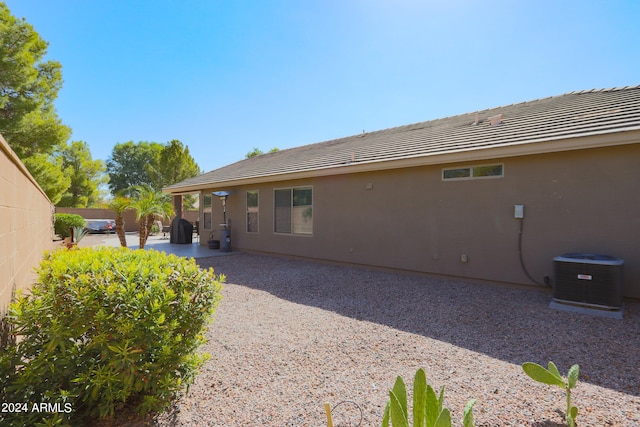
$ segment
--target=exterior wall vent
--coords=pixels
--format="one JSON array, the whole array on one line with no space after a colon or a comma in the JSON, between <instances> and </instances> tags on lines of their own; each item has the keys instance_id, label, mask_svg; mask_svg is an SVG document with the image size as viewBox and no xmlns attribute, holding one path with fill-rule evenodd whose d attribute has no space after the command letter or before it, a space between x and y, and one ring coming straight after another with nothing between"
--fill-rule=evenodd
<instances>
[{"instance_id":1,"label":"exterior wall vent","mask_svg":"<svg viewBox=\"0 0 640 427\"><path fill-rule=\"evenodd\" d=\"M600 309L617 310L622 309L622 277L624 261L605 255L582 253L568 253L554 258L554 274L555 278L552 292L553 300L559 303L579 305Z\"/></svg>"}]
</instances>

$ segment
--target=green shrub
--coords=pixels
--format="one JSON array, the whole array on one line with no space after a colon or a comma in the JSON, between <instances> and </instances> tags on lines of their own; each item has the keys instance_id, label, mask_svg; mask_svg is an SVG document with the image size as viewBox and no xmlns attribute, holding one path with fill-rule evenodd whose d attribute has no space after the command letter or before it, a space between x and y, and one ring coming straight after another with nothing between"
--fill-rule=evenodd
<instances>
[{"instance_id":1,"label":"green shrub","mask_svg":"<svg viewBox=\"0 0 640 427\"><path fill-rule=\"evenodd\" d=\"M432 387L427 382L425 373L423 369L419 369L414 378L412 416L414 427L451 427L451 417L449 409L443 406L444 396L444 387L441 388L438 397ZM390 397L385 409L382 423L382 427L409 427L409 417L405 382L398 376L393 388L389 393ZM472 399L466 405L463 416L463 427L474 427L473 406L476 401Z\"/></svg>"},{"instance_id":2,"label":"green shrub","mask_svg":"<svg viewBox=\"0 0 640 427\"><path fill-rule=\"evenodd\" d=\"M83 217L79 215L75 214L55 214L54 217L55 221L54 226L55 233L59 235L62 239L70 237L70 228L77 227L85 227L85 221Z\"/></svg>"},{"instance_id":3,"label":"green shrub","mask_svg":"<svg viewBox=\"0 0 640 427\"><path fill-rule=\"evenodd\" d=\"M161 411L192 381L207 356L195 352L204 341L204 333L219 300L223 276L215 276L212 269L200 269L193 260L148 250L97 247L68 251L54 251L47 254L38 271L39 277L28 296L20 296L10 306L8 318L19 340L0 356L0 393L6 402L52 403L62 410L53 415L29 411L10 418L10 414L0 413L0 425L34 425L44 420L52 424L57 416L63 424L76 424L98 417L108 417L121 410L134 408L141 413Z\"/></svg>"}]
</instances>

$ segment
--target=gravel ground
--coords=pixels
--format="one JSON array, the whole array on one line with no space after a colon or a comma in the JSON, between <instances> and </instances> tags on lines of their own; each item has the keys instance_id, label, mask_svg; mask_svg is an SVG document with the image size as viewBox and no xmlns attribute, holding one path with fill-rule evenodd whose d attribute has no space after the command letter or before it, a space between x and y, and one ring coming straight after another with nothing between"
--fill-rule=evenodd
<instances>
[{"instance_id":1,"label":"gravel ground","mask_svg":"<svg viewBox=\"0 0 640 427\"><path fill-rule=\"evenodd\" d=\"M338 405L333 412L334 426L357 425L362 411L362 426L379 426L389 392L398 374L404 378L409 387L416 370L423 366L433 387L446 386L445 401L457 426L467 400L476 398L474 412L477 426L524 426L553 427L563 425L564 391L534 382L523 373L519 365L530 360L544 365L552 359L564 374L573 363L581 364L580 380L573 394L573 403L579 407L578 426L640 426L640 304L627 303L624 321L548 309L550 295L547 291L477 284L246 254L200 260L200 264L227 276L222 300L208 334L209 341L203 349L212 355L188 393L169 412L156 418L156 426L327 426L323 403Z\"/></svg>"}]
</instances>

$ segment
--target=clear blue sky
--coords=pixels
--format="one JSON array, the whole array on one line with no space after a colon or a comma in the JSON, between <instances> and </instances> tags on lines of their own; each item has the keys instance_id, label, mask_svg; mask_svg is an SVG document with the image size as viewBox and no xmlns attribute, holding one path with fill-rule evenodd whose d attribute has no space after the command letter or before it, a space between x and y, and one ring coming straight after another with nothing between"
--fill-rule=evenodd
<instances>
[{"instance_id":1,"label":"clear blue sky","mask_svg":"<svg viewBox=\"0 0 640 427\"><path fill-rule=\"evenodd\" d=\"M5 0L14 15L26 18L49 44L49 57L63 63L64 86L56 103L58 114L73 130L72 140L86 140L94 158L108 159L116 142L180 140L187 145L202 170L208 171L242 159L254 146L266 151L275 146L281 149L422 121L586 89L615 87L640 84L640 0L538 0L421 0L106 0Z\"/></svg>"}]
</instances>

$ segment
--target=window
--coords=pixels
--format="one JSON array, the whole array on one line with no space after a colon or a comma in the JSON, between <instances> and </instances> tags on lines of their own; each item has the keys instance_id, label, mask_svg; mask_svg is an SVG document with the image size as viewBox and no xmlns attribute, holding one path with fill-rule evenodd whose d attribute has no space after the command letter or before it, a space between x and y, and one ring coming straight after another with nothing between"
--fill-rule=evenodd
<instances>
[{"instance_id":1,"label":"window","mask_svg":"<svg viewBox=\"0 0 640 427\"><path fill-rule=\"evenodd\" d=\"M259 197L257 189L256 191L247 191L246 196L246 200L247 226L246 231L250 233L258 233L259 204Z\"/></svg>"},{"instance_id":2,"label":"window","mask_svg":"<svg viewBox=\"0 0 640 427\"><path fill-rule=\"evenodd\" d=\"M203 194L203 204L202 202L203 208L203 229L207 229L212 230L212 194Z\"/></svg>"},{"instance_id":3,"label":"window","mask_svg":"<svg viewBox=\"0 0 640 427\"><path fill-rule=\"evenodd\" d=\"M299 188L281 189L275 189L274 194L275 209L274 216L274 233L299 234L308 235L312 234L313 228L312 187L297 187Z\"/></svg>"},{"instance_id":4,"label":"window","mask_svg":"<svg viewBox=\"0 0 640 427\"><path fill-rule=\"evenodd\" d=\"M443 170L443 179L469 178L471 175L471 169L469 168L462 168L458 169L447 169Z\"/></svg>"},{"instance_id":5,"label":"window","mask_svg":"<svg viewBox=\"0 0 640 427\"><path fill-rule=\"evenodd\" d=\"M494 165L484 165L458 168L442 169L442 180L448 180L482 178L500 177L504 176L503 164L496 164Z\"/></svg>"}]
</instances>

